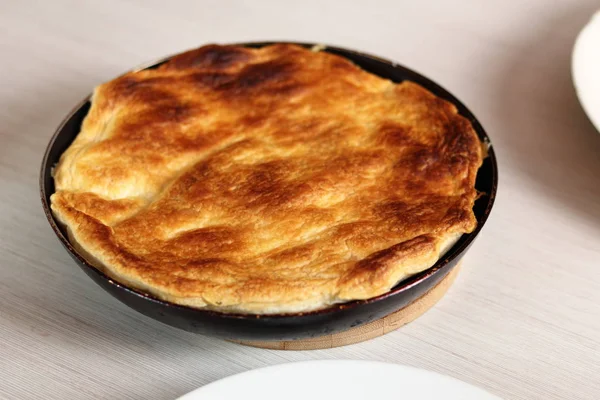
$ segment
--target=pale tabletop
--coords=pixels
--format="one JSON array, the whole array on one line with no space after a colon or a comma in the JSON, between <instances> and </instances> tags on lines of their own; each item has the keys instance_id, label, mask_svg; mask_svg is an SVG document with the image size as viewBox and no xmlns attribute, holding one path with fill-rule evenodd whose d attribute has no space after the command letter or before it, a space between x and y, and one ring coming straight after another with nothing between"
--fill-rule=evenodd
<instances>
[{"instance_id":1,"label":"pale tabletop","mask_svg":"<svg viewBox=\"0 0 600 400\"><path fill-rule=\"evenodd\" d=\"M3 0L0 5L0 398L44 398L173 399L201 385L242 371L290 361L321 359L366 359L405 364L443 373L476 385L508 399L600 399L600 139L577 102L570 75L570 55L575 36L600 3L596 1L399 1L329 2L324 0L289 3L281 1L95 1L59 0L43 2ZM46 143L65 114L97 84L143 62L209 42L233 42L272 39L329 43L373 53L415 69L446 87L470 107L488 131L499 158L500 184L497 202L489 222L465 259L460 277L443 300L423 317L395 332L364 343L331 350L288 352L254 349L177 330L140 315L103 292L73 262L53 234L43 214L38 195L38 170Z\"/></svg>"}]
</instances>

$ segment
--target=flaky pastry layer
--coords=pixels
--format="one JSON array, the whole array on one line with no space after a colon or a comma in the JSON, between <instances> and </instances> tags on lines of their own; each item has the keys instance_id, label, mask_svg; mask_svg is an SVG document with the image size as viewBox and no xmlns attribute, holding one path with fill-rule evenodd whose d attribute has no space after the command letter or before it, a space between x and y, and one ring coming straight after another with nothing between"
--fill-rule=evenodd
<instances>
[{"instance_id":1,"label":"flaky pastry layer","mask_svg":"<svg viewBox=\"0 0 600 400\"><path fill-rule=\"evenodd\" d=\"M223 311L264 314L308 311L351 300L370 298L386 292L400 281L433 265L450 244L477 225L472 209L476 196L475 177L482 160L481 145L469 121L458 115L455 107L412 82L394 83L366 72L342 57L284 44L257 49L211 45L179 55L155 69L128 73L95 89L90 110L77 137L55 168L56 193L51 196L52 212L66 226L71 241L91 263L118 281L174 303Z\"/></svg>"}]
</instances>

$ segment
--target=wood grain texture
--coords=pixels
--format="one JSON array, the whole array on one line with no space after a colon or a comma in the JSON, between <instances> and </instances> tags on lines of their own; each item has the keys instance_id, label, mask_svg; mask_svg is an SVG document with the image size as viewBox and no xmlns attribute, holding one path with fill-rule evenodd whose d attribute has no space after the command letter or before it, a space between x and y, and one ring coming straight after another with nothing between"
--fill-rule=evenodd
<instances>
[{"instance_id":1,"label":"wood grain texture","mask_svg":"<svg viewBox=\"0 0 600 400\"><path fill-rule=\"evenodd\" d=\"M577 102L570 78L570 54L575 36L598 5L598 1L502 1L352 2L306 1L290 4L283 2L193 2L56 0L52 2L3 1L0 16L0 185L0 398L15 399L44 398L171 399L208 382L261 366L310 359L367 359L411 365L453 376L509 399L600 399L600 251L600 136L592 127ZM335 349L304 352L280 352L246 347L177 330L148 319L110 298L78 269L54 237L42 214L37 187L38 168L46 144L59 121L93 86L143 62L209 42L231 42L263 39L285 39L324 42L371 52L395 60L428 75L461 98L481 120L492 138L500 163L500 185L497 203L488 224L466 257L461 274L446 298L416 322L371 341Z\"/></svg>"}]
</instances>

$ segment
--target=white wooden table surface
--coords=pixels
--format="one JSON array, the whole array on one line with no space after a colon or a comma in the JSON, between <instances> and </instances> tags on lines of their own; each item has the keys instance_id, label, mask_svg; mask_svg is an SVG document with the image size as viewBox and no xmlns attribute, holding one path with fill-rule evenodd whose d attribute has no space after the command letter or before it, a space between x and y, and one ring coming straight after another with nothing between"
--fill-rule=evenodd
<instances>
[{"instance_id":1,"label":"white wooden table surface","mask_svg":"<svg viewBox=\"0 0 600 400\"><path fill-rule=\"evenodd\" d=\"M440 372L479 386L508 399L600 399L600 136L592 127L577 102L570 78L570 54L575 36L600 2L571 0L399 1L330 2L325 0L296 2L270 1L153 1L131 0L79 1L75 0L33 1L0 0L0 398L43 398L172 399L211 381L254 368L291 361L314 359L368 359L405 364ZM363 50L400 62L429 76L457 95L475 112L491 136L500 162L500 188L496 206L485 229L466 258L461 276L440 304L417 321L385 337L345 348L306 352L280 352L249 348L173 329L138 314L103 292L75 265L54 236L43 215L38 195L38 170L44 148L61 118L95 85L145 61L210 42L228 42L275 39L323 42Z\"/></svg>"}]
</instances>

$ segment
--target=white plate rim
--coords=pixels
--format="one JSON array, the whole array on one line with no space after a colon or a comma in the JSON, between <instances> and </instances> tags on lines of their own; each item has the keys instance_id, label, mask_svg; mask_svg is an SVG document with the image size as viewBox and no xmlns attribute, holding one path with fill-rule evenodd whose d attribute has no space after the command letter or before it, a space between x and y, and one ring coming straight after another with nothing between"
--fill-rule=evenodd
<instances>
[{"instance_id":1,"label":"white plate rim","mask_svg":"<svg viewBox=\"0 0 600 400\"><path fill-rule=\"evenodd\" d=\"M457 390L456 395L465 395L469 399L492 400L501 400L500 398L482 389L455 378L431 371L404 365L377 361L355 360L312 360L296 362L285 363L254 369L223 378L198 388L178 398L177 400L192 400L220 398L221 397L206 397L206 395L213 395L222 389L226 392L233 386L238 386L244 382L263 378L274 372L294 373L297 369L314 371L325 369L343 372L352 368L372 368L395 369L401 378L408 379L417 377L427 379L438 385L443 385L443 390ZM226 398L227 393L223 393L221 398ZM254 398L249 394L248 398Z\"/></svg>"},{"instance_id":2,"label":"white plate rim","mask_svg":"<svg viewBox=\"0 0 600 400\"><path fill-rule=\"evenodd\" d=\"M600 108L595 108L591 105L590 96L593 96L587 88L588 81L583 72L584 68L589 67L582 61L588 53L595 48L600 50L600 10L594 13L590 19L578 34L573 47L571 62L571 73L573 82L577 96L582 107L590 120L597 130L600 131ZM598 93L596 103L600 105L600 93ZM598 69L600 72L600 53L598 56ZM596 33L596 37L592 36ZM596 45L594 48L594 41Z\"/></svg>"}]
</instances>

